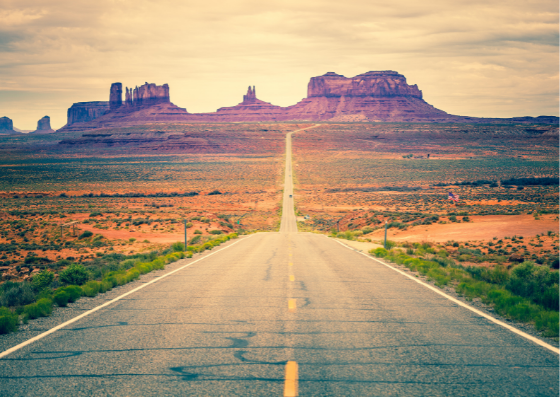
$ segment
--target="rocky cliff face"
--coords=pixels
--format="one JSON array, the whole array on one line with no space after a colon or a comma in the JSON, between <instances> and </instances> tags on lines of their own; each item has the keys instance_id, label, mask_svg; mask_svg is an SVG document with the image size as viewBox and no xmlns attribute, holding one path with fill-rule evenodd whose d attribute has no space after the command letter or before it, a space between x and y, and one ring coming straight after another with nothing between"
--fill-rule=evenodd
<instances>
[{"instance_id":1,"label":"rocky cliff face","mask_svg":"<svg viewBox=\"0 0 560 397\"><path fill-rule=\"evenodd\" d=\"M297 104L286 109L290 120L316 120L349 121L410 122L458 122L461 117L448 114L426 103L422 98L422 93L416 85L408 85L404 76L394 71L372 71L350 78L331 72L321 76L311 78L308 87L308 97Z\"/></svg>"},{"instance_id":2,"label":"rocky cliff face","mask_svg":"<svg viewBox=\"0 0 560 397\"><path fill-rule=\"evenodd\" d=\"M83 123L91 121L96 119L104 114L110 110L109 102L105 101L97 101L93 102L81 102L75 103L68 109L67 114L67 126L78 123Z\"/></svg>"},{"instance_id":3,"label":"rocky cliff face","mask_svg":"<svg viewBox=\"0 0 560 397\"><path fill-rule=\"evenodd\" d=\"M165 84L161 86L157 86L156 84L146 82L145 84L139 87L137 85L134 89L126 87L126 91L125 104L130 108L147 107L162 103L170 103L169 84ZM119 82L114 84L120 84Z\"/></svg>"},{"instance_id":4,"label":"rocky cliff face","mask_svg":"<svg viewBox=\"0 0 560 397\"><path fill-rule=\"evenodd\" d=\"M11 119L7 117L1 117L0 120L0 134L16 134L20 133L16 131L13 128L13 123Z\"/></svg>"},{"instance_id":5,"label":"rocky cliff face","mask_svg":"<svg viewBox=\"0 0 560 397\"><path fill-rule=\"evenodd\" d=\"M404 76L394 71L371 71L351 78L347 78L332 72L326 73L325 75L311 78L308 87L308 98L315 97L333 97L337 98L344 97L403 97L422 98L422 92L418 89L417 85L408 85Z\"/></svg>"}]
</instances>

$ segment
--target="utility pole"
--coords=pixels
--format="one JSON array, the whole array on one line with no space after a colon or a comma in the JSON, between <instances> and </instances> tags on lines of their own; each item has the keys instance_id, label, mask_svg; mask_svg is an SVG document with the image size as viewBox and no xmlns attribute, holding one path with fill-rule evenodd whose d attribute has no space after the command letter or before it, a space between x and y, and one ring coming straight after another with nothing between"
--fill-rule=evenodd
<instances>
[{"instance_id":1,"label":"utility pole","mask_svg":"<svg viewBox=\"0 0 560 397\"><path fill-rule=\"evenodd\" d=\"M384 244L384 249L387 249L387 221L385 221L385 227Z\"/></svg>"},{"instance_id":2,"label":"utility pole","mask_svg":"<svg viewBox=\"0 0 560 397\"><path fill-rule=\"evenodd\" d=\"M184 251L187 251L187 221L188 220L184 219Z\"/></svg>"}]
</instances>

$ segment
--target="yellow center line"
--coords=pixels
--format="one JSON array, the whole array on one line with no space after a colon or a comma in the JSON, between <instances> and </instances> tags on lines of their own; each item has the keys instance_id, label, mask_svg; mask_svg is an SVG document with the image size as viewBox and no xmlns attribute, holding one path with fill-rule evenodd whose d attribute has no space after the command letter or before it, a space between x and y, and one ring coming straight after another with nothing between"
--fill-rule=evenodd
<instances>
[{"instance_id":1,"label":"yellow center line","mask_svg":"<svg viewBox=\"0 0 560 397\"><path fill-rule=\"evenodd\" d=\"M295 282L295 278L294 275L289 275L289 280L293 282L294 280Z\"/></svg>"},{"instance_id":2,"label":"yellow center line","mask_svg":"<svg viewBox=\"0 0 560 397\"><path fill-rule=\"evenodd\" d=\"M296 300L294 299L289 299L288 304L288 305L289 312L293 312L292 313L296 311Z\"/></svg>"},{"instance_id":3,"label":"yellow center line","mask_svg":"<svg viewBox=\"0 0 560 397\"><path fill-rule=\"evenodd\" d=\"M289 262L289 266L293 266L293 262Z\"/></svg>"},{"instance_id":4,"label":"yellow center line","mask_svg":"<svg viewBox=\"0 0 560 397\"><path fill-rule=\"evenodd\" d=\"M294 361L288 361L286 365L285 372L285 379L284 392L283 397L294 397L298 396L298 364Z\"/></svg>"}]
</instances>

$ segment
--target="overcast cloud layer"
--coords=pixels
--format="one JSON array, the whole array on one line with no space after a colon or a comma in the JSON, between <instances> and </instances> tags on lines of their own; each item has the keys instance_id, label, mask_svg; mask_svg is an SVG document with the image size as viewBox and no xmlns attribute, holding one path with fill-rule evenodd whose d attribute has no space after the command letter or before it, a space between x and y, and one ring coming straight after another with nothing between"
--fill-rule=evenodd
<instances>
[{"instance_id":1,"label":"overcast cloud layer","mask_svg":"<svg viewBox=\"0 0 560 397\"><path fill-rule=\"evenodd\" d=\"M60 128L66 123L66 110L76 101L108 100L110 83L120 81L127 87L145 83L170 84L171 101L191 112L210 112L239 103L248 85L256 85L258 98L282 106L292 105L305 97L309 78L331 71L350 77L372 70L395 70L405 75L410 84L418 84L427 102L452 114L489 117L558 115L558 2L554 0L461 1L437 0L424 4L414 0L366 1L315 0L243 1L47 0L0 0L0 115L12 118L16 127L35 130L37 119L50 115L53 128Z\"/></svg>"}]
</instances>

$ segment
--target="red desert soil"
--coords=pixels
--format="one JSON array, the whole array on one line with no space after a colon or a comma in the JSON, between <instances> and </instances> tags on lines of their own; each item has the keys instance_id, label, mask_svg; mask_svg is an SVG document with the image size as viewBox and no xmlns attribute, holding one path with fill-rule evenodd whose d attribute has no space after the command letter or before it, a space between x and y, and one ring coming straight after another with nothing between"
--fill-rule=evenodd
<instances>
[{"instance_id":1,"label":"red desert soil","mask_svg":"<svg viewBox=\"0 0 560 397\"><path fill-rule=\"evenodd\" d=\"M80 224L78 229L90 231L96 234L100 234L109 239L120 239L127 240L131 238L134 238L139 241L148 240L152 243L165 243L182 242L184 239L184 233L145 233L136 231L122 230L101 230L89 225ZM193 237L192 232L188 236L189 239Z\"/></svg>"},{"instance_id":2,"label":"red desert soil","mask_svg":"<svg viewBox=\"0 0 560 397\"><path fill-rule=\"evenodd\" d=\"M437 224L412 227L407 230L388 229L388 238L397 241L420 241L443 242L451 240L459 241L480 240L488 240L494 237L501 238L514 235L519 236L530 237L550 231L558 232L559 223L555 215L542 215L540 220L535 220L532 215L493 215L489 216L470 216L472 222L465 223ZM382 229L367 236L382 238L384 232Z\"/></svg>"}]
</instances>

